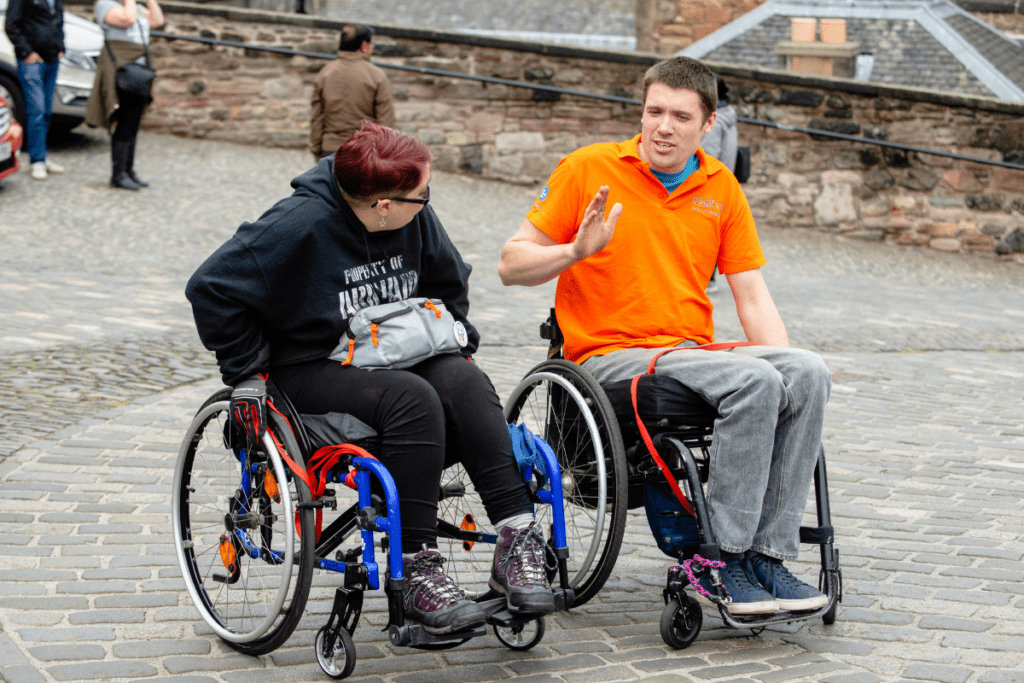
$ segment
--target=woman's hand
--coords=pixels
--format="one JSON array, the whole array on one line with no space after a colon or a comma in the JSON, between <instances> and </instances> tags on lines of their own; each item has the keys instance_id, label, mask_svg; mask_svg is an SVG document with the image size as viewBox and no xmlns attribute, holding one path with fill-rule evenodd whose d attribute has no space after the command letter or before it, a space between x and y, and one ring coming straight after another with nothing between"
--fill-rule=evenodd
<instances>
[{"instance_id":1,"label":"woman's hand","mask_svg":"<svg viewBox=\"0 0 1024 683\"><path fill-rule=\"evenodd\" d=\"M165 22L165 19L161 8L156 0L146 0L146 8L143 10L150 24L151 28L159 28L163 26Z\"/></svg>"},{"instance_id":2,"label":"woman's hand","mask_svg":"<svg viewBox=\"0 0 1024 683\"><path fill-rule=\"evenodd\" d=\"M102 19L102 22L118 28L126 29L135 24L138 18L138 13L136 0L123 0L123 6L111 8Z\"/></svg>"}]
</instances>

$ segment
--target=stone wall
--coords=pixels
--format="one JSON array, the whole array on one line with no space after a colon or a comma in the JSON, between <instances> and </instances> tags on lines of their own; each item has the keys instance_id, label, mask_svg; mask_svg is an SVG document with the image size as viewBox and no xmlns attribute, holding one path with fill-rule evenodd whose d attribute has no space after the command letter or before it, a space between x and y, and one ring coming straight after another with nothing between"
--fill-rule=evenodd
<instances>
[{"instance_id":1,"label":"stone wall","mask_svg":"<svg viewBox=\"0 0 1024 683\"><path fill-rule=\"evenodd\" d=\"M740 124L741 143L752 146L753 176L745 189L756 218L779 225L819 228L869 240L891 240L900 244L925 245L944 251L992 251L1000 242L1018 244L1024 237L1024 171L943 157L842 141L814 140L814 135ZM741 116L878 139L984 159L1024 163L1024 124L1019 115L983 108L977 104L916 100L891 96L874 96L726 78L740 90L736 107Z\"/></svg>"},{"instance_id":2,"label":"stone wall","mask_svg":"<svg viewBox=\"0 0 1024 683\"><path fill-rule=\"evenodd\" d=\"M948 251L989 250L1017 228L1019 251L1024 249L1024 171L882 148L867 144L812 139L808 134L744 124L740 126L741 144L751 146L754 172L745 189L757 219L762 223L840 231L855 237L927 246ZM527 184L543 182L562 156L587 143L628 138L639 132L640 106L388 68L395 94L398 127L429 145L438 169ZM860 135L989 159L1024 160L1024 105L924 91L894 89L851 81L711 65L726 77L740 115L772 122ZM148 129L248 144L304 147L308 141L309 100L314 76L325 62L311 57L276 55L244 47L227 47L156 38L151 48L158 74L154 103L143 123ZM377 26L376 63L444 70L636 99L642 96L642 74L658 56L582 50L480 38L398 27ZM337 23L320 18L205 7L167 0L165 32L330 54L336 47Z\"/></svg>"}]
</instances>

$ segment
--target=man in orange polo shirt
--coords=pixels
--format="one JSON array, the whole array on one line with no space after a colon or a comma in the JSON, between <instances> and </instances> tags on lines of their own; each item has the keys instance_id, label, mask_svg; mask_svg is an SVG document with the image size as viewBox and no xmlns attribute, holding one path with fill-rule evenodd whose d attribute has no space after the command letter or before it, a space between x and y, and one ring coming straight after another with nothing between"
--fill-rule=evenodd
<instances>
[{"instance_id":1,"label":"man in orange polo shirt","mask_svg":"<svg viewBox=\"0 0 1024 683\"><path fill-rule=\"evenodd\" d=\"M642 374L658 351L680 345L702 345L713 341L712 305L704 290L716 265L729 282L745 334L759 346L747 353L697 350L669 354L658 361L657 372L673 377L698 393L718 409L707 490L712 526L726 564L723 577L733 615L816 609L827 604L827 596L791 575L782 562L797 558L799 528L821 444L823 416L831 385L828 370L818 355L789 347L788 335L759 269L765 262L747 201L732 173L698 147L701 137L714 126L717 95L715 76L696 60L678 57L657 64L646 73L641 135L627 142L593 144L562 159L516 234L504 246L498 270L504 284L534 286L558 277L556 312L565 339L564 356L585 366L603 384ZM706 590L711 587L707 574L700 580Z\"/></svg>"}]
</instances>

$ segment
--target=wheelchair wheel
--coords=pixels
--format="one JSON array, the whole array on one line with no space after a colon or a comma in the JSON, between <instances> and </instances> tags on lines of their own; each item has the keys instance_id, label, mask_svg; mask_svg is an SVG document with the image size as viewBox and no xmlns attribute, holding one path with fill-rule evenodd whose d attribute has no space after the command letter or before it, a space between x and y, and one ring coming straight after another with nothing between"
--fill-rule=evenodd
<instances>
[{"instance_id":1,"label":"wheelchair wheel","mask_svg":"<svg viewBox=\"0 0 1024 683\"><path fill-rule=\"evenodd\" d=\"M326 626L317 631L314 643L317 661L323 672L329 677L336 680L344 679L350 675L356 666L356 650L351 636L344 627L340 627L332 645L327 649L327 628Z\"/></svg>"},{"instance_id":2,"label":"wheelchair wheel","mask_svg":"<svg viewBox=\"0 0 1024 683\"><path fill-rule=\"evenodd\" d=\"M544 636L546 631L545 621L543 617L539 617L527 623L509 627L504 627L497 624L493 626L494 634L503 645L514 651L526 651L540 643Z\"/></svg>"},{"instance_id":3,"label":"wheelchair wheel","mask_svg":"<svg viewBox=\"0 0 1024 683\"><path fill-rule=\"evenodd\" d=\"M265 654L279 647L294 630L302 614L310 588L314 563L314 527L312 509L297 510L297 503L312 501L309 489L289 472L268 431L262 452L252 460L265 466L243 478L239 460L245 441L229 422L230 390L212 396L195 416L179 451L173 484L172 521L176 552L189 595L208 626L232 648L249 655ZM304 464L299 448L285 421L271 411L269 425L289 455L301 468Z\"/></svg>"},{"instance_id":4,"label":"wheelchair wheel","mask_svg":"<svg viewBox=\"0 0 1024 683\"><path fill-rule=\"evenodd\" d=\"M660 632L665 643L674 649L685 649L696 639L702 627L703 613L699 603L688 595L683 595L682 600L670 599L663 611L660 623Z\"/></svg>"},{"instance_id":5,"label":"wheelchair wheel","mask_svg":"<svg viewBox=\"0 0 1024 683\"><path fill-rule=\"evenodd\" d=\"M612 409L601 387L591 375L576 364L562 360L549 360L535 367L513 391L505 407L505 418L508 423L523 422L535 435L543 437L557 455L562 471L562 489L565 502L566 534L570 555L568 562L570 585L575 591L575 605L581 605L593 598L604 584L614 567L624 534L627 510L627 481L626 462L619 428ZM546 506L536 512L547 528L551 523L551 510Z\"/></svg>"},{"instance_id":6,"label":"wheelchair wheel","mask_svg":"<svg viewBox=\"0 0 1024 683\"><path fill-rule=\"evenodd\" d=\"M445 533L443 525L439 525L437 542L439 551L447 560L445 571L466 594L467 598L473 600L482 598L490 592L488 584L494 550L494 543L467 542L452 538ZM438 518L458 528L493 535L494 531L490 525L481 499L472 484L468 474L460 462L442 472Z\"/></svg>"}]
</instances>

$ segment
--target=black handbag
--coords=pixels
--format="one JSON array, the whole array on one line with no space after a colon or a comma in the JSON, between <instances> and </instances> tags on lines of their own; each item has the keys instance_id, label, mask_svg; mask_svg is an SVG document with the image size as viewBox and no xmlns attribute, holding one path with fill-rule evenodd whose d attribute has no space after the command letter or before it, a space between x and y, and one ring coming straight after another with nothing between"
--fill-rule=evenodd
<instances>
[{"instance_id":1,"label":"black handbag","mask_svg":"<svg viewBox=\"0 0 1024 683\"><path fill-rule=\"evenodd\" d=\"M145 65L132 62L118 67L117 63L110 45L105 43L111 60L115 67L115 80L117 89L139 98L150 99L153 81L156 73L150 68L150 59L147 45L143 44L145 52Z\"/></svg>"}]
</instances>

